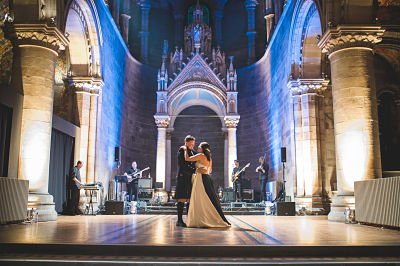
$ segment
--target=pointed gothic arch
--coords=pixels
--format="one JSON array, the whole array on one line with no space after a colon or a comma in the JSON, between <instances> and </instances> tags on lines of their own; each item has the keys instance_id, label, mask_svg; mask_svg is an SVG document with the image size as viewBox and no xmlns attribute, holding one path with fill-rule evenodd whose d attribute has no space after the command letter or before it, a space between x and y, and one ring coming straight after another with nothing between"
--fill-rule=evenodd
<instances>
[{"instance_id":1,"label":"pointed gothic arch","mask_svg":"<svg viewBox=\"0 0 400 266\"><path fill-rule=\"evenodd\" d=\"M90 0L72 0L69 5L66 15L65 27L65 31L70 41L69 50L69 58L71 67L72 75L79 76L87 76L100 77L101 75L100 47L103 41L101 28L96 8Z\"/></svg>"},{"instance_id":2,"label":"pointed gothic arch","mask_svg":"<svg viewBox=\"0 0 400 266\"><path fill-rule=\"evenodd\" d=\"M322 53L317 44L318 40L322 33L322 28L320 12L317 5L314 0L302 0L297 3L295 9L291 25L292 25L290 36L291 36L291 47L292 54L291 58L292 68L292 74L293 78L321 78L321 69Z\"/></svg>"},{"instance_id":3,"label":"pointed gothic arch","mask_svg":"<svg viewBox=\"0 0 400 266\"><path fill-rule=\"evenodd\" d=\"M208 108L214 111L218 116L221 120L222 125L224 125L224 118L226 114L227 106L227 102L226 97L221 90L214 85L204 82L189 82L181 85L176 88L168 97L168 108L171 119L170 123L170 127L173 127L176 117L185 109L191 106L196 105L200 105Z\"/></svg>"}]
</instances>

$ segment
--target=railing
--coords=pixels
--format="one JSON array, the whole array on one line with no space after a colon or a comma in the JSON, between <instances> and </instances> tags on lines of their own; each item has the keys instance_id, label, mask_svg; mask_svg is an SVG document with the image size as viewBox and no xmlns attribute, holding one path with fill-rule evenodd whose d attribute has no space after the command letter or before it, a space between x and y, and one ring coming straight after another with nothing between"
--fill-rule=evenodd
<instances>
[{"instance_id":1,"label":"railing","mask_svg":"<svg viewBox=\"0 0 400 266\"><path fill-rule=\"evenodd\" d=\"M0 177L0 224L4 224L14 222L24 221L27 217L27 208L29 188L29 184L28 180L21 180L9 178Z\"/></svg>"},{"instance_id":2,"label":"railing","mask_svg":"<svg viewBox=\"0 0 400 266\"><path fill-rule=\"evenodd\" d=\"M400 177L391 177L389 178L385 178L355 182L355 203L356 211L355 216L357 221L367 223L395 227L400 227Z\"/></svg>"}]
</instances>

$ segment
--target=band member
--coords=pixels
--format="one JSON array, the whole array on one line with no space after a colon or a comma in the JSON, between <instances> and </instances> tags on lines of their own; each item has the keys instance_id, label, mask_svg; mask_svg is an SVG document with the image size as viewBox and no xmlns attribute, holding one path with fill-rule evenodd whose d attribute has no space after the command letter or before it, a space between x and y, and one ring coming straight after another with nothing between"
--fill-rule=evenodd
<instances>
[{"instance_id":1,"label":"band member","mask_svg":"<svg viewBox=\"0 0 400 266\"><path fill-rule=\"evenodd\" d=\"M256 169L256 173L257 171L259 175L260 193L260 201L265 201L266 199L266 183L267 183L269 167L264 157L260 157L259 160L259 165Z\"/></svg>"},{"instance_id":2,"label":"band member","mask_svg":"<svg viewBox=\"0 0 400 266\"><path fill-rule=\"evenodd\" d=\"M187 202L187 208L189 211L189 201L191 196L192 186L192 176L196 170L195 162L190 162L185 160L185 150L182 146L178 152L178 166L176 186L176 191L175 198L177 202L177 213L178 219L176 225L177 226L187 227L183 221L182 214L183 216L184 203ZM195 143L195 138L189 135L185 137L185 144L188 156L192 156L196 154L193 150Z\"/></svg>"},{"instance_id":3,"label":"band member","mask_svg":"<svg viewBox=\"0 0 400 266\"><path fill-rule=\"evenodd\" d=\"M82 214L82 213L79 208L80 194L80 189L83 184L81 181L80 170L83 165L83 162L79 161L78 161L76 165L71 169L70 173L70 177L71 197L71 205L70 203L71 209L71 214L74 215L78 215Z\"/></svg>"},{"instance_id":4,"label":"band member","mask_svg":"<svg viewBox=\"0 0 400 266\"><path fill-rule=\"evenodd\" d=\"M242 170L239 165L239 161L238 160L234 160L235 167L233 169L232 176L232 180L234 187L234 196L235 201L242 201L242 183L245 173L245 171L241 171ZM239 172L240 170L241 172L237 175L236 173Z\"/></svg>"},{"instance_id":5,"label":"band member","mask_svg":"<svg viewBox=\"0 0 400 266\"><path fill-rule=\"evenodd\" d=\"M142 177L142 173L138 173L140 172L140 169L137 168L137 162L135 161L133 161L130 168L128 168L124 175L128 176L127 190L128 196L128 200L129 202L135 200L137 200L137 195L138 179Z\"/></svg>"}]
</instances>

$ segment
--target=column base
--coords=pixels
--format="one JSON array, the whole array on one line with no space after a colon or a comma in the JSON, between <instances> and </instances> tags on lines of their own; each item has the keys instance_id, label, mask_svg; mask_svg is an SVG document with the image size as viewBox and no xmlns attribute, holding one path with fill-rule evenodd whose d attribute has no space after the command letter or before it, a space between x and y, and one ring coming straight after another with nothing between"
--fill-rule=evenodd
<instances>
[{"instance_id":1,"label":"column base","mask_svg":"<svg viewBox=\"0 0 400 266\"><path fill-rule=\"evenodd\" d=\"M55 209L55 204L53 198L53 196L49 194L35 193L29 193L28 198L28 208L36 208L38 213L38 221L41 222L49 221L53 221L57 220L57 213Z\"/></svg>"},{"instance_id":2,"label":"column base","mask_svg":"<svg viewBox=\"0 0 400 266\"><path fill-rule=\"evenodd\" d=\"M355 199L354 195L335 195L332 197L331 210L328 216L328 220L331 221L341 222L345 222L345 209L348 208L355 209Z\"/></svg>"},{"instance_id":3,"label":"column base","mask_svg":"<svg viewBox=\"0 0 400 266\"><path fill-rule=\"evenodd\" d=\"M330 209L330 204L329 200L323 197L319 196L311 196L313 197L307 196L309 197L297 197L295 198L296 208L296 213L299 215L326 215L329 213Z\"/></svg>"}]
</instances>

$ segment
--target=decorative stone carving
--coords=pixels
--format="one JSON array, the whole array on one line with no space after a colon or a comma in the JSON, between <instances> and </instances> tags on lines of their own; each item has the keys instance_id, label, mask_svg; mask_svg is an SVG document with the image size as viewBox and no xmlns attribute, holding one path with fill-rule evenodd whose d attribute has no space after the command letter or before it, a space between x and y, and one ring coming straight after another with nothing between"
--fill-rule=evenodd
<instances>
[{"instance_id":1,"label":"decorative stone carving","mask_svg":"<svg viewBox=\"0 0 400 266\"><path fill-rule=\"evenodd\" d=\"M104 84L102 80L100 78L90 77L71 77L67 79L68 86L71 88L75 89L76 94L77 93L87 93L95 95L99 95L100 91Z\"/></svg>"},{"instance_id":2,"label":"decorative stone carving","mask_svg":"<svg viewBox=\"0 0 400 266\"><path fill-rule=\"evenodd\" d=\"M338 50L353 47L368 47L372 48L374 44L379 43L382 39L382 37L385 31L382 27L378 26L339 26L335 28L331 28L327 31L317 45L322 49L322 52L330 54Z\"/></svg>"},{"instance_id":3,"label":"decorative stone carving","mask_svg":"<svg viewBox=\"0 0 400 266\"><path fill-rule=\"evenodd\" d=\"M230 64L229 69L227 72L227 77L226 81L227 85L227 90L230 91L237 91L237 75L236 71L233 66L233 56L230 56Z\"/></svg>"},{"instance_id":4,"label":"decorative stone carving","mask_svg":"<svg viewBox=\"0 0 400 266\"><path fill-rule=\"evenodd\" d=\"M220 91L226 91L227 89L225 85L219 77L220 75L216 74L210 67L205 60L201 56L200 54L196 54L170 84L167 91L171 91L180 86L181 84L189 82L204 82L212 84L216 86L222 90Z\"/></svg>"},{"instance_id":5,"label":"decorative stone carving","mask_svg":"<svg viewBox=\"0 0 400 266\"><path fill-rule=\"evenodd\" d=\"M227 128L236 128L239 122L240 118L239 114L234 116L225 116L224 119L225 124Z\"/></svg>"},{"instance_id":6,"label":"decorative stone carving","mask_svg":"<svg viewBox=\"0 0 400 266\"><path fill-rule=\"evenodd\" d=\"M154 116L155 122L158 128L167 128L169 126L170 118L169 116L165 115L156 115Z\"/></svg>"},{"instance_id":7,"label":"decorative stone carving","mask_svg":"<svg viewBox=\"0 0 400 266\"><path fill-rule=\"evenodd\" d=\"M211 29L203 20L203 12L201 7L198 2L195 9L193 12L193 23L185 27L184 37L185 47L185 53L189 54L192 53L197 53L201 51L202 53L209 54L211 53L212 34Z\"/></svg>"},{"instance_id":8,"label":"decorative stone carving","mask_svg":"<svg viewBox=\"0 0 400 266\"><path fill-rule=\"evenodd\" d=\"M60 50L64 50L69 43L65 36L61 33L57 27L53 26L49 26L45 24L15 24L11 25L6 25L6 32L10 39L17 45L35 45L49 48L57 52Z\"/></svg>"},{"instance_id":9,"label":"decorative stone carving","mask_svg":"<svg viewBox=\"0 0 400 266\"><path fill-rule=\"evenodd\" d=\"M290 80L287 85L290 90L291 90L292 96L307 94L307 93L322 94L323 91L327 89L329 82L329 80L323 79L299 79L295 80Z\"/></svg>"}]
</instances>

